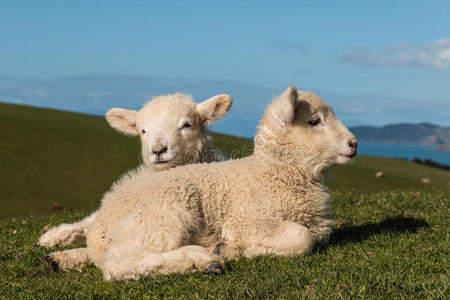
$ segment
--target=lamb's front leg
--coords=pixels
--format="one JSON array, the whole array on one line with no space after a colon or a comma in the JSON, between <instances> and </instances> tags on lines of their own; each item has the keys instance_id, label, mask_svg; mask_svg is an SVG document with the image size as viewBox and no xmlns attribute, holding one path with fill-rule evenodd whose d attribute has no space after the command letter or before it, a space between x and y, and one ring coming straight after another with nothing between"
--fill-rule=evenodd
<instances>
[{"instance_id":1,"label":"lamb's front leg","mask_svg":"<svg viewBox=\"0 0 450 300\"><path fill-rule=\"evenodd\" d=\"M62 251L54 252L50 254L44 258L44 264L46 268L52 271L57 271L71 269L75 268L80 267L90 262L87 251L87 248L77 248L73 249L67 250Z\"/></svg>"},{"instance_id":2,"label":"lamb's front leg","mask_svg":"<svg viewBox=\"0 0 450 300\"><path fill-rule=\"evenodd\" d=\"M84 243L86 239L86 233L91 225L93 224L97 216L97 212L94 213L80 221L76 223L70 224L62 224L56 227L51 229L42 235L39 239L38 244L45 247L66 246L64 245L79 244Z\"/></svg>"},{"instance_id":3,"label":"lamb's front leg","mask_svg":"<svg viewBox=\"0 0 450 300\"><path fill-rule=\"evenodd\" d=\"M268 254L283 255L287 256L292 255L303 255L308 254L311 252L316 241L310 230L306 227L293 222L283 221L278 228L267 237L260 240L251 238L238 241L232 241L219 244L215 248L214 253L228 258L234 258L240 254L249 258Z\"/></svg>"}]
</instances>

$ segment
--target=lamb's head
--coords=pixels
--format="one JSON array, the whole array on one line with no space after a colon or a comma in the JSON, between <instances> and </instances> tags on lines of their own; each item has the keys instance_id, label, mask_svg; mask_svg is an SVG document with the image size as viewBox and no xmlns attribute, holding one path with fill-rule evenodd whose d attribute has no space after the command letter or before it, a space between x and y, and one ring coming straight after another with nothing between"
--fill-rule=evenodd
<instances>
[{"instance_id":1,"label":"lamb's head","mask_svg":"<svg viewBox=\"0 0 450 300\"><path fill-rule=\"evenodd\" d=\"M322 99L311 92L299 91L292 86L287 89L269 105L259 125L257 134L255 138L255 153L261 152L276 158L286 160L290 163L295 164L309 171L315 176L319 176L333 165L350 163L357 152L357 144L354 136L341 122L336 116L330 106Z\"/></svg>"},{"instance_id":2,"label":"lamb's head","mask_svg":"<svg viewBox=\"0 0 450 300\"><path fill-rule=\"evenodd\" d=\"M112 127L126 134L140 136L142 147L142 158L145 164L152 165L158 170L164 170L174 166L200 162L204 159L202 155L206 145L205 132L204 128L225 114L231 108L232 98L228 95L218 95L196 104L189 95L179 93L175 94L156 96L144 105L141 110L137 111L120 108L113 108L107 112L106 119Z\"/></svg>"}]
</instances>

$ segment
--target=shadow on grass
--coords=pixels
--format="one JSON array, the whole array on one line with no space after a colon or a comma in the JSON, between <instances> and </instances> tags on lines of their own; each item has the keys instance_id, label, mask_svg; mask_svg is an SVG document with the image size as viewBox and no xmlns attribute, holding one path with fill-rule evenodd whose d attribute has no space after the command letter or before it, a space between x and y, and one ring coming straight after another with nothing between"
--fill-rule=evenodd
<instances>
[{"instance_id":1,"label":"shadow on grass","mask_svg":"<svg viewBox=\"0 0 450 300\"><path fill-rule=\"evenodd\" d=\"M420 228L425 227L429 227L429 224L424 220L410 217L398 216L396 217L389 217L378 223L368 223L360 225L341 228L334 231L329 242L330 245L342 245L351 242L360 242L365 240L372 236L387 233L402 233L407 232L414 233Z\"/></svg>"}]
</instances>

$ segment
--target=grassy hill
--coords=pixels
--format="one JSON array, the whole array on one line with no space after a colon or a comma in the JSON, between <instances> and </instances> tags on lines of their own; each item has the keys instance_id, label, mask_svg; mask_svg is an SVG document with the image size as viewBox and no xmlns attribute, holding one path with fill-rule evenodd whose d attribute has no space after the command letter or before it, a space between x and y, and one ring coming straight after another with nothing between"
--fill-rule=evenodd
<instances>
[{"instance_id":1,"label":"grassy hill","mask_svg":"<svg viewBox=\"0 0 450 300\"><path fill-rule=\"evenodd\" d=\"M379 157L359 156L353 165L335 170L330 178L332 213L338 221L328 246L303 257L278 257L270 256L226 262L227 272L224 276L209 276L200 274L160 276L127 282L104 282L98 269L93 266L61 273L50 273L43 267L42 257L55 249L45 249L34 246L44 225L77 221L96 208L102 195L119 175L138 164L139 140L117 134L102 117L0 103L0 298L14 299L69 298L212 298L217 299L240 298L300 298L333 299L364 298L448 299L450 295L449 286L449 252L450 172L435 169L403 161ZM252 148L252 141L217 133L211 133L213 144L225 150L228 155L244 146L247 153ZM62 206L64 210L52 210L52 202ZM383 177L375 178L374 173L383 170ZM421 183L422 178L429 178L430 184Z\"/></svg>"}]
</instances>

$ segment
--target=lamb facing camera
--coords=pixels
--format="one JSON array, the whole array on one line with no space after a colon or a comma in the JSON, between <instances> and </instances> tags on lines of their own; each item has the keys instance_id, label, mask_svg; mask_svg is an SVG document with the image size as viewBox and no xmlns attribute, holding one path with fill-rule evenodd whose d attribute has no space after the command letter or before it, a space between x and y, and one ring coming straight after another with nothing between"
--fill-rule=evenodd
<instances>
[{"instance_id":1,"label":"lamb facing camera","mask_svg":"<svg viewBox=\"0 0 450 300\"><path fill-rule=\"evenodd\" d=\"M215 96L197 104L190 96L180 93L155 96L138 111L120 108L114 108L108 111L105 116L110 126L127 135L139 135L141 140L141 153L144 164L140 168L145 168L147 172L163 171L173 167L191 163L210 162L217 159L217 153L211 150L207 143L205 127L221 117L231 108L232 98L224 94ZM62 224L49 230L40 237L38 244L45 247L62 246L83 243L90 226L95 222L98 212L94 213L79 222L71 224ZM83 250L74 250L54 253L46 258L47 265L53 269L66 267L66 262L70 263L68 267L78 266L86 260L85 248L78 248ZM75 258L66 260L66 256ZM81 260L75 260L78 256Z\"/></svg>"},{"instance_id":2,"label":"lamb facing camera","mask_svg":"<svg viewBox=\"0 0 450 300\"><path fill-rule=\"evenodd\" d=\"M319 97L309 92L297 91L296 87L290 87L269 105L260 122L256 136L254 154L243 159L207 164L190 165L177 168L155 175L143 169L131 174L113 187L106 196L98 215L87 236L87 257L101 270L106 280L135 279L157 273L162 274L199 272L222 273L223 257L234 258L241 253L248 258L269 253L277 255L309 254L315 245L327 243L331 234L333 221L330 213L328 192L323 183L324 174L333 166L350 162L356 154L356 139L336 117L330 107Z\"/></svg>"}]
</instances>

